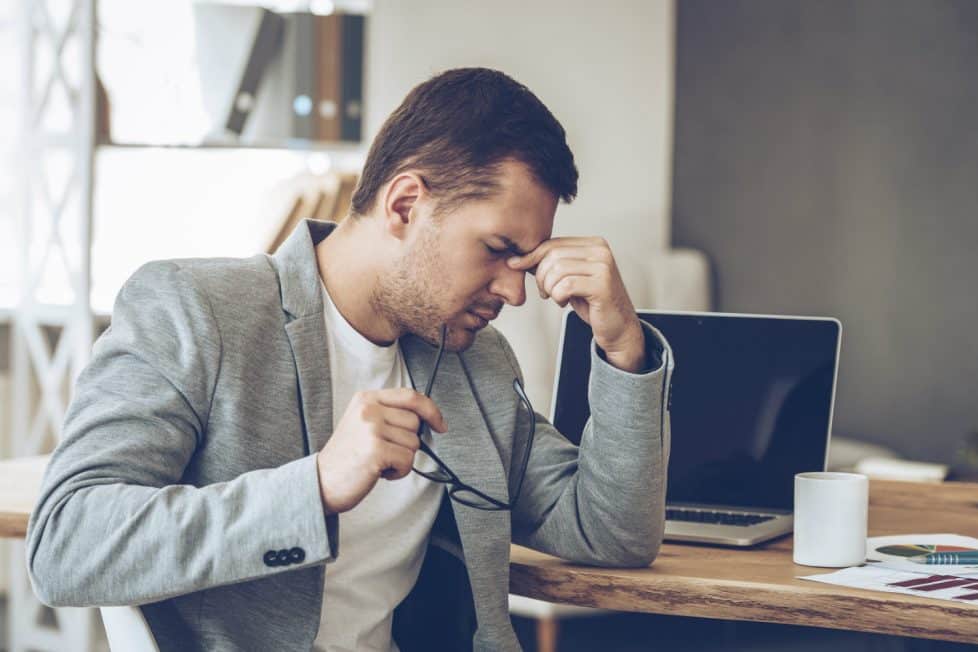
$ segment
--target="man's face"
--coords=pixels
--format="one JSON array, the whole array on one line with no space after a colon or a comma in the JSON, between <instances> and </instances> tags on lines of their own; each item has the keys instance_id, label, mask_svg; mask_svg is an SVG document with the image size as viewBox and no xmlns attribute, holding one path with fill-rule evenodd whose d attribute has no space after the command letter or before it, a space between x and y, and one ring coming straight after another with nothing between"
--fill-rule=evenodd
<instances>
[{"instance_id":1,"label":"man's face","mask_svg":"<svg viewBox=\"0 0 978 652\"><path fill-rule=\"evenodd\" d=\"M506 160L501 166L499 177L500 190L490 198L465 202L453 212L432 218L433 202L418 202L415 207L419 214L410 235L404 242L404 254L394 262L394 273L382 280L375 299L385 314L397 324L403 333L412 332L430 343L438 343L442 324L448 325L446 349L456 351L464 350L473 343L476 333L494 319L505 304L519 306L525 302L525 272L510 269L505 262L509 257L529 252L551 236L558 198L535 180L529 170L521 163Z\"/></svg>"}]
</instances>

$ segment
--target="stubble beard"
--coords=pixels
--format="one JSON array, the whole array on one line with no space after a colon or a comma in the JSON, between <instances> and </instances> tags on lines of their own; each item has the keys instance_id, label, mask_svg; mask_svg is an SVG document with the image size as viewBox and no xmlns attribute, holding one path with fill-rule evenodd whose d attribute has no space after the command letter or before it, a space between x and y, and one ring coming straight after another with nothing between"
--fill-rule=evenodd
<instances>
[{"instance_id":1,"label":"stubble beard","mask_svg":"<svg viewBox=\"0 0 978 652\"><path fill-rule=\"evenodd\" d=\"M434 234L427 234L412 251L406 253L394 262L390 274L381 277L370 296L371 307L401 334L413 334L431 345L436 346L440 343L442 326L447 318L437 299L439 289L434 286L438 277L445 274L445 268L440 262ZM461 351L468 348L474 340L474 333L464 329L450 326L446 338L445 348L449 351Z\"/></svg>"}]
</instances>

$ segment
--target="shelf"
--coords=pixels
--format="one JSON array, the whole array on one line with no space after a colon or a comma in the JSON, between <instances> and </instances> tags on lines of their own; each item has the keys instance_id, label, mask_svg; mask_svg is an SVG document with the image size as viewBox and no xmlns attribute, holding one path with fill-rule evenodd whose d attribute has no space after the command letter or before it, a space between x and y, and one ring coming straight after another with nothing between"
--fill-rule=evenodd
<instances>
[{"instance_id":1,"label":"shelf","mask_svg":"<svg viewBox=\"0 0 978 652\"><path fill-rule=\"evenodd\" d=\"M364 143L328 142L312 141L297 139L271 142L238 143L234 142L223 143L215 142L197 144L165 143L136 143L101 141L96 145L100 148L121 149L159 149L182 150L258 150L327 153L358 154L366 154Z\"/></svg>"},{"instance_id":2,"label":"shelf","mask_svg":"<svg viewBox=\"0 0 978 652\"><path fill-rule=\"evenodd\" d=\"M70 318L75 308L70 305L40 304L35 307L35 318L38 324L45 326L61 326ZM10 305L0 305L0 324L12 322L19 307ZM93 315L96 325L107 325L111 317L111 311L93 311Z\"/></svg>"}]
</instances>

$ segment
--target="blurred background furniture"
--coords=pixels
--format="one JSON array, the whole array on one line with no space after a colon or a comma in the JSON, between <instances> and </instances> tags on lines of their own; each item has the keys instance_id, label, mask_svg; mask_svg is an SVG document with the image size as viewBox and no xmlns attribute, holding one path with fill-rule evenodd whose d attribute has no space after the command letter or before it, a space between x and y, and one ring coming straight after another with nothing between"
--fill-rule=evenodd
<instances>
[{"instance_id":1,"label":"blurred background furniture","mask_svg":"<svg viewBox=\"0 0 978 652\"><path fill-rule=\"evenodd\" d=\"M362 132L365 2L296 3L285 16L247 0L232 4L199 2L139 3L97 0L22 0L0 5L3 96L15 98L11 146L0 132L4 180L15 172L10 191L0 186L3 273L0 277L0 329L10 337L2 358L0 456L18 458L49 452L56 444L75 378L87 363L94 338L107 324L113 298L122 281L148 259L197 255L250 255L275 246L285 218L296 215L323 217L343 213L363 159ZM94 609L51 609L37 602L27 577L23 541L0 542L0 602L7 607L0 640L11 652L102 649L105 645ZM303 186L300 202L295 190L282 211L255 199L273 200L278 179ZM210 225L210 236L193 225ZM246 229L247 218L261 228Z\"/></svg>"}]
</instances>

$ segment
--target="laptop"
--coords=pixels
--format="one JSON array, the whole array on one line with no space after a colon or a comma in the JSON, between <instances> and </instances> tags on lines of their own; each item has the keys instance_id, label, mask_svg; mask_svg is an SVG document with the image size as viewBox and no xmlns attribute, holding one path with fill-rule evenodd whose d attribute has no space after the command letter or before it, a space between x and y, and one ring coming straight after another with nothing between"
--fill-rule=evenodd
<instances>
[{"instance_id":1,"label":"laptop","mask_svg":"<svg viewBox=\"0 0 978 652\"><path fill-rule=\"evenodd\" d=\"M638 311L639 318L657 328L671 345L675 366L670 379L671 452L669 461L665 539L737 546L750 546L792 532L793 476L800 472L825 470L833 412L842 327L837 319L739 314ZM551 421L568 438L578 444L590 413L587 390L590 367L591 328L572 311L567 312L562 326Z\"/></svg>"}]
</instances>

